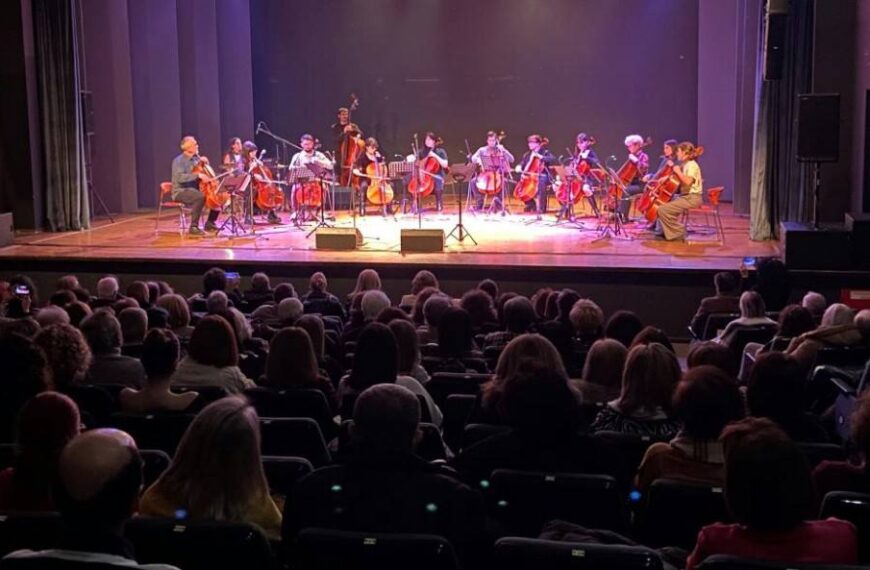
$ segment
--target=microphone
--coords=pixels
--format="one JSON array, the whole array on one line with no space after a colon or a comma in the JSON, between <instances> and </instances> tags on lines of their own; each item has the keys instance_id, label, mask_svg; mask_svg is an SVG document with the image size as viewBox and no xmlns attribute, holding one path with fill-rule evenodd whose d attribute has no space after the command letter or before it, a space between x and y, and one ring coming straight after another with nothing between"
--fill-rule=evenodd
<instances>
[{"instance_id":1,"label":"microphone","mask_svg":"<svg viewBox=\"0 0 870 570\"><path fill-rule=\"evenodd\" d=\"M263 122L261 121L257 123L255 135L256 134L259 134L262 128L263 124Z\"/></svg>"},{"instance_id":2,"label":"microphone","mask_svg":"<svg viewBox=\"0 0 870 570\"><path fill-rule=\"evenodd\" d=\"M259 160L261 160L264 155L265 155L267 151L266 149L262 149L257 158Z\"/></svg>"}]
</instances>

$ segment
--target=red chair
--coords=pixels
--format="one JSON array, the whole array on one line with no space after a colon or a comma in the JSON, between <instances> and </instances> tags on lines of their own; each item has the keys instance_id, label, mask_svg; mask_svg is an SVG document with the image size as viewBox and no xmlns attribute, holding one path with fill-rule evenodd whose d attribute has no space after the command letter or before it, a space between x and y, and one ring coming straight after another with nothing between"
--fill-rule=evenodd
<instances>
[{"instance_id":1,"label":"red chair","mask_svg":"<svg viewBox=\"0 0 870 570\"><path fill-rule=\"evenodd\" d=\"M707 203L704 203L698 207L685 210L683 218L686 229L686 234L688 237L689 219L691 213L702 213L705 217L705 223L704 225L707 229L712 230L716 233L718 241L724 246L725 240L725 234L719 210L720 198L725 187L712 187L706 191ZM710 216L713 215L714 225L710 225Z\"/></svg>"},{"instance_id":2,"label":"red chair","mask_svg":"<svg viewBox=\"0 0 870 570\"><path fill-rule=\"evenodd\" d=\"M164 208L178 208L179 216L179 233L183 233L188 226L189 213L189 209L184 203L172 200L171 194L172 192L172 182L163 182L159 185L158 196L158 210L155 222L155 234L159 232L159 227L160 217Z\"/></svg>"}]
</instances>

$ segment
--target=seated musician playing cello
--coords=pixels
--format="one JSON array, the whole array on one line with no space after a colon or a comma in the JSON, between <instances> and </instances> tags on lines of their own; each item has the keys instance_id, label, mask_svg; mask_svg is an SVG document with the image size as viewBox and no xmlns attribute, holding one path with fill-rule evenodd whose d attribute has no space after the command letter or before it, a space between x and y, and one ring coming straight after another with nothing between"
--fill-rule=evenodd
<instances>
[{"instance_id":1,"label":"seated musician playing cello","mask_svg":"<svg viewBox=\"0 0 870 570\"><path fill-rule=\"evenodd\" d=\"M382 165L385 167L385 158L379 150L379 143L375 138L370 137L365 140L365 152L360 155L355 164L352 173L360 178L358 193L358 199L359 215L364 217L366 212L367 192L370 186L375 182L368 172L368 167L373 164ZM384 215L392 214L391 204L387 203L382 203ZM392 198L386 194L383 201L387 202ZM381 184L386 181L377 180ZM392 194L391 187L388 193Z\"/></svg>"},{"instance_id":2,"label":"seated musician playing cello","mask_svg":"<svg viewBox=\"0 0 870 570\"><path fill-rule=\"evenodd\" d=\"M299 168L308 168L312 170L312 174L316 176L320 174L322 170L332 172L334 167L333 162L322 152L316 149L316 141L313 135L307 133L300 136L300 146L302 150L293 155L289 165L290 169ZM297 221L303 221L305 214L305 209L306 204L301 204L297 203L297 191L301 185L298 184L293 187L291 194L292 205L295 212Z\"/></svg>"},{"instance_id":3,"label":"seated musician playing cello","mask_svg":"<svg viewBox=\"0 0 870 570\"><path fill-rule=\"evenodd\" d=\"M675 154L678 143L676 139L668 139L663 142L663 152L660 158L660 162L655 172L650 172L641 178L645 184L657 180L661 173L665 172L665 168L673 168L676 158ZM657 222L653 222L645 228L650 231L654 230Z\"/></svg>"},{"instance_id":4,"label":"seated musician playing cello","mask_svg":"<svg viewBox=\"0 0 870 570\"><path fill-rule=\"evenodd\" d=\"M254 142L250 141L243 142L243 158L244 170L252 175L254 180L261 182L272 182L265 179L263 173L258 168L262 163L257 156L258 148ZM263 211L267 216L267 220L269 224L277 225L282 223L281 218L276 213L274 208L270 208ZM255 185L252 180L252 184L248 186L247 192L254 192ZM250 196L245 202L247 208L253 201ZM250 218L252 222L252 212L249 212Z\"/></svg>"},{"instance_id":5,"label":"seated musician playing cello","mask_svg":"<svg viewBox=\"0 0 870 570\"><path fill-rule=\"evenodd\" d=\"M491 162L503 161L508 165L514 162L514 156L500 143L504 137L504 133L496 133L494 130L487 133L487 143L485 146L478 148L470 158L471 162L481 168L485 167L484 158ZM480 211L483 209L485 194L479 190L476 184L476 179L472 179L469 183L476 197L475 210ZM495 196L494 200L501 200L500 196ZM482 175L478 173L478 177Z\"/></svg>"},{"instance_id":6,"label":"seated musician playing cello","mask_svg":"<svg viewBox=\"0 0 870 570\"><path fill-rule=\"evenodd\" d=\"M443 194L444 180L448 163L447 152L442 148L443 140L432 131L425 133L423 148L418 149L416 156L410 155L409 159L413 158L420 163L418 167L421 177L431 177L434 184L434 192L436 203L436 211L443 211ZM423 171L428 162L429 157L434 160L435 168L433 172ZM413 203L411 212L416 214L416 200L412 197ZM405 181L407 185L413 177L413 173Z\"/></svg>"},{"instance_id":7,"label":"seated musician playing cello","mask_svg":"<svg viewBox=\"0 0 870 570\"><path fill-rule=\"evenodd\" d=\"M186 136L181 140L180 147L182 152L173 159L171 169L172 192L171 196L173 201L181 202L191 208L191 219L189 231L190 235L205 235L199 227L199 223L206 198L199 188L199 181L209 179L206 174L193 172L201 161L208 161L205 157L199 157L199 144L193 136ZM205 228L206 231L218 231L216 223L220 210L210 210Z\"/></svg>"},{"instance_id":8,"label":"seated musician playing cello","mask_svg":"<svg viewBox=\"0 0 870 570\"><path fill-rule=\"evenodd\" d=\"M680 142L676 149L676 157L679 162L674 166L673 173L680 181L680 196L674 198L658 208L658 218L656 224L656 235L670 241L685 238L686 227L679 219L685 210L698 207L703 203L703 182L701 170L696 160L703 152L703 147L696 147L692 142Z\"/></svg>"},{"instance_id":9,"label":"seated musician playing cello","mask_svg":"<svg viewBox=\"0 0 870 570\"><path fill-rule=\"evenodd\" d=\"M639 134L633 134L626 137L624 143L628 151L628 160L636 165L637 169L637 173L635 177L631 179L623 190L623 195L617 209L623 223L627 223L629 212L631 205L631 198L641 193L643 189L642 179L647 173L649 169L649 156L642 150L644 145L644 140Z\"/></svg>"},{"instance_id":10,"label":"seated musician playing cello","mask_svg":"<svg viewBox=\"0 0 870 570\"><path fill-rule=\"evenodd\" d=\"M525 173L534 157L539 157L542 164L540 171L537 175L537 192L535 197L525 202L524 212L536 212L538 220L546 213L548 200L547 186L551 184L551 176L550 169L556 162L556 158L546 147L549 142L547 138L537 134L532 134L527 138L528 150L523 156L520 163L516 168L517 173Z\"/></svg>"}]
</instances>

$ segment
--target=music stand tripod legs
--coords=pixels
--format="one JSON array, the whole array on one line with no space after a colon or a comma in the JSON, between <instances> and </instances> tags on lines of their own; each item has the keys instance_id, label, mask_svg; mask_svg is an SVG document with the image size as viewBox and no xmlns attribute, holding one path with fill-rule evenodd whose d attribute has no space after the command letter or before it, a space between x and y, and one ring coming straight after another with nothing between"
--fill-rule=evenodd
<instances>
[{"instance_id":1,"label":"music stand tripod legs","mask_svg":"<svg viewBox=\"0 0 870 570\"><path fill-rule=\"evenodd\" d=\"M327 188L323 175L320 178L320 184L322 193L321 195L320 218L315 225L306 235L306 239L308 238L320 228L330 228L334 227L326 221L325 213L326 193L329 192L323 189Z\"/></svg>"},{"instance_id":2,"label":"music stand tripod legs","mask_svg":"<svg viewBox=\"0 0 870 570\"><path fill-rule=\"evenodd\" d=\"M463 213L462 192L456 192L456 182L462 182L465 180L459 180L455 177L451 184L459 200L458 217L459 215L458 222L447 235L445 239L453 237L462 243L467 236L475 245L479 244L465 227L462 220Z\"/></svg>"}]
</instances>

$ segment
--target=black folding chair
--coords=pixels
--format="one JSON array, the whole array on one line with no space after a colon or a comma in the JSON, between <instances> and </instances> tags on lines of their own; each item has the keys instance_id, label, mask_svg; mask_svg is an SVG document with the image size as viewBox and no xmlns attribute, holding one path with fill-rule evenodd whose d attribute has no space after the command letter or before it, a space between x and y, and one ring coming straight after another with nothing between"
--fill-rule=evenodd
<instances>
[{"instance_id":1,"label":"black folding chair","mask_svg":"<svg viewBox=\"0 0 870 570\"><path fill-rule=\"evenodd\" d=\"M311 462L316 468L327 464L331 461L331 457L318 424L310 418L264 418L260 417L261 439L261 450L264 455L289 456L302 457Z\"/></svg>"},{"instance_id":2,"label":"black folding chair","mask_svg":"<svg viewBox=\"0 0 870 570\"><path fill-rule=\"evenodd\" d=\"M370 533L308 528L300 531L292 567L302 570L453 570L459 570L459 564L453 548L445 538L432 535Z\"/></svg>"},{"instance_id":3,"label":"black folding chair","mask_svg":"<svg viewBox=\"0 0 870 570\"><path fill-rule=\"evenodd\" d=\"M494 550L495 566L501 570L528 570L535 569L558 570L661 570L663 565L659 555L654 551L648 548L637 546L607 545L544 540L529 538L508 537L497 540Z\"/></svg>"},{"instance_id":4,"label":"black folding chair","mask_svg":"<svg viewBox=\"0 0 870 570\"><path fill-rule=\"evenodd\" d=\"M716 522L730 522L724 498L724 489L720 486L714 486L667 479L658 479L652 483L644 502L644 506L636 520L636 535L641 542L652 547L673 546L691 550L697 541L698 533L703 526Z\"/></svg>"}]
</instances>

